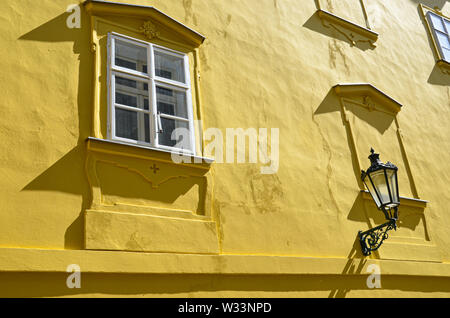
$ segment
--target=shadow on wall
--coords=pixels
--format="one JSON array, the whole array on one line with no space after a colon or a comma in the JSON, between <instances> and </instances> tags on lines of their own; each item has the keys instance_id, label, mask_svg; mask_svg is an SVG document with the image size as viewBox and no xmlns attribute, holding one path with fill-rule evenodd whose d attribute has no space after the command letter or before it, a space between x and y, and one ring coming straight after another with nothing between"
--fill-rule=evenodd
<instances>
[{"instance_id":1,"label":"shadow on wall","mask_svg":"<svg viewBox=\"0 0 450 318\"><path fill-rule=\"evenodd\" d=\"M450 86L450 75L448 74L443 73L441 69L436 65L435 65L428 79L428 83L433 85Z\"/></svg>"},{"instance_id":2,"label":"shadow on wall","mask_svg":"<svg viewBox=\"0 0 450 318\"><path fill-rule=\"evenodd\" d=\"M319 33L327 37L346 42L351 46L355 46L359 49L365 51L369 49L373 50L374 49L369 42L365 42L357 41L355 45L353 45L349 39L341 33L331 27L326 27L323 23L317 12L315 12L302 26L306 28Z\"/></svg>"},{"instance_id":3,"label":"shadow on wall","mask_svg":"<svg viewBox=\"0 0 450 318\"><path fill-rule=\"evenodd\" d=\"M356 156L357 151L354 147L351 135L352 133L348 124L344 119L345 115L340 104L340 101L333 88L331 88L314 113L314 116L320 115L333 112L340 112L342 120L346 130L348 147L352 156L352 165L355 176L357 182L362 186L362 183L360 179L361 172L359 168L358 159ZM378 130L382 135L391 126L394 120L394 117L380 112L369 112L359 106L350 105L349 103L346 103L346 108L357 117Z\"/></svg>"},{"instance_id":4,"label":"shadow on wall","mask_svg":"<svg viewBox=\"0 0 450 318\"><path fill-rule=\"evenodd\" d=\"M433 8L437 7L441 10L444 6L448 1L449 0L410 0L411 2L419 4L423 4L429 7Z\"/></svg>"},{"instance_id":5,"label":"shadow on wall","mask_svg":"<svg viewBox=\"0 0 450 318\"><path fill-rule=\"evenodd\" d=\"M362 254L358 236L356 235L354 243L350 252L347 258L348 260L341 274L345 278L354 276L345 276L348 275L359 275L363 274L362 271L367 261ZM328 298L345 298L350 291L355 288L350 284L347 286L342 286L338 285L329 292ZM361 276L360 280L363 281L365 276Z\"/></svg>"},{"instance_id":6,"label":"shadow on wall","mask_svg":"<svg viewBox=\"0 0 450 318\"><path fill-rule=\"evenodd\" d=\"M89 33L84 30L89 30L89 20L81 9L81 28L75 28L71 29L67 27L66 21L70 13L65 12L20 37L19 41L32 41L48 43L49 48L53 43L64 42L73 42L73 53L78 55L79 63L77 105L72 105L78 109L79 128L77 145L70 151L50 167L25 186L21 191L53 191L74 194L82 196L82 204L79 215L68 228L65 235L65 248L83 248L83 218L82 213L88 205L89 195L89 189L84 170L84 160L86 154L84 141L89 135L91 122L92 68ZM60 105L68 107L70 105ZM60 211L64 211L63 207Z\"/></svg>"},{"instance_id":7,"label":"shadow on wall","mask_svg":"<svg viewBox=\"0 0 450 318\"><path fill-rule=\"evenodd\" d=\"M394 120L394 117L380 112L369 112L365 109L359 106L353 105L349 103L346 103L346 107L348 111L349 111L359 118L378 130L382 134L391 126ZM340 101L338 97L335 93L333 88L331 88L324 99L314 113L314 115L318 115L337 111L341 112ZM341 113L341 116L345 115Z\"/></svg>"},{"instance_id":8,"label":"shadow on wall","mask_svg":"<svg viewBox=\"0 0 450 318\"><path fill-rule=\"evenodd\" d=\"M247 297L253 293L271 293L269 297L297 297L302 296L335 297L358 297L357 293L364 292L371 293L375 291L367 287L367 279L371 273L360 273L363 263L355 264L350 262L345 270L347 275L213 275L206 274L198 275L182 275L176 274L166 275L150 274L146 275L140 274L133 275L117 274L81 274L81 289L70 289L65 286L69 273L0 273L0 280L2 284L0 291L0 297L36 297L69 296L103 295L106 297L116 295L135 297L145 296L154 297L191 297L208 295L212 297L222 296ZM433 296L429 293L450 293L450 281L449 277L385 276L381 273L381 287L378 291L383 293L395 293L396 297L402 297L401 292L412 293L416 296ZM312 291L313 294L300 294Z\"/></svg>"}]
</instances>

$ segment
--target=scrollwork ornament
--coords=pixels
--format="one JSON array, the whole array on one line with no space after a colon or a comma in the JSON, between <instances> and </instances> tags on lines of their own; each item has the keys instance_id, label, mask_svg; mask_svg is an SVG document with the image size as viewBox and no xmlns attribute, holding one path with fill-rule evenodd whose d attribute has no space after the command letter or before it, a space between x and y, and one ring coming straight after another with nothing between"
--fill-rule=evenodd
<instances>
[{"instance_id":1,"label":"scrollwork ornament","mask_svg":"<svg viewBox=\"0 0 450 318\"><path fill-rule=\"evenodd\" d=\"M362 249L363 254L366 256L370 255L372 251L376 251L388 237L389 236L387 232L393 229L396 230L396 223L394 219L388 222L370 230L365 232L360 232L358 233Z\"/></svg>"},{"instance_id":2,"label":"scrollwork ornament","mask_svg":"<svg viewBox=\"0 0 450 318\"><path fill-rule=\"evenodd\" d=\"M158 38L160 35L159 31L157 29L156 25L150 21L147 21L143 23L144 24L140 27L140 31L149 39Z\"/></svg>"}]
</instances>

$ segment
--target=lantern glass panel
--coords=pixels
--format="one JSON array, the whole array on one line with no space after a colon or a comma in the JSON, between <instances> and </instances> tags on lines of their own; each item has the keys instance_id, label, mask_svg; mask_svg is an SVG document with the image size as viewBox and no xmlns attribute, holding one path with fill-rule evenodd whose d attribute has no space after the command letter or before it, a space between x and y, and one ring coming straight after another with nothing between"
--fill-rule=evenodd
<instances>
[{"instance_id":1,"label":"lantern glass panel","mask_svg":"<svg viewBox=\"0 0 450 318\"><path fill-rule=\"evenodd\" d=\"M380 208L381 204L380 200L379 200L375 190L370 180L368 175L366 175L365 179L364 177L364 182L370 193L378 208Z\"/></svg>"},{"instance_id":2,"label":"lantern glass panel","mask_svg":"<svg viewBox=\"0 0 450 318\"><path fill-rule=\"evenodd\" d=\"M397 189L397 170L391 169L387 169L386 171L388 179L390 190L391 188L392 202L395 203L391 206L395 206L398 205L399 201L399 195Z\"/></svg>"},{"instance_id":3,"label":"lantern glass panel","mask_svg":"<svg viewBox=\"0 0 450 318\"><path fill-rule=\"evenodd\" d=\"M385 179L384 169L382 169L370 173L370 176L381 200L381 204L383 205L387 204L391 202L391 198L390 198L386 177Z\"/></svg>"}]
</instances>

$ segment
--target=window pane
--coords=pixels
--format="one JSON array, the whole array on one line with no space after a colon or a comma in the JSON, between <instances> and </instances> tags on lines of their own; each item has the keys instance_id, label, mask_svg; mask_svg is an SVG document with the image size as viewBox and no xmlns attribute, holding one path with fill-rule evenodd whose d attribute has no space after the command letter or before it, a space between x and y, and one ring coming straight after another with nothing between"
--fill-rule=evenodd
<instances>
[{"instance_id":1,"label":"window pane","mask_svg":"<svg viewBox=\"0 0 450 318\"><path fill-rule=\"evenodd\" d=\"M142 72L146 70L147 58L147 48L139 46L117 39L115 41L115 65L123 67L129 69Z\"/></svg>"},{"instance_id":2,"label":"window pane","mask_svg":"<svg viewBox=\"0 0 450 318\"><path fill-rule=\"evenodd\" d=\"M429 13L434 29L441 31L441 32L445 32L445 29L442 20L442 18L430 12Z\"/></svg>"},{"instance_id":3,"label":"window pane","mask_svg":"<svg viewBox=\"0 0 450 318\"><path fill-rule=\"evenodd\" d=\"M184 63L184 59L180 57L169 55L159 51L155 51L155 75L161 77L172 80L185 83Z\"/></svg>"},{"instance_id":4,"label":"window pane","mask_svg":"<svg viewBox=\"0 0 450 318\"><path fill-rule=\"evenodd\" d=\"M444 21L446 28L447 34L449 34L450 36L450 21L446 19L444 19Z\"/></svg>"},{"instance_id":5,"label":"window pane","mask_svg":"<svg viewBox=\"0 0 450 318\"><path fill-rule=\"evenodd\" d=\"M137 81L131 80L126 78L118 77L116 76L115 78L116 84L124 86L127 86L133 88L137 88Z\"/></svg>"},{"instance_id":6,"label":"window pane","mask_svg":"<svg viewBox=\"0 0 450 318\"><path fill-rule=\"evenodd\" d=\"M137 98L136 96L129 95L118 92L116 92L116 103L120 104L134 107L138 107Z\"/></svg>"},{"instance_id":7,"label":"window pane","mask_svg":"<svg viewBox=\"0 0 450 318\"><path fill-rule=\"evenodd\" d=\"M450 63L450 49L443 48L442 50L443 52L444 58L446 61Z\"/></svg>"},{"instance_id":8,"label":"window pane","mask_svg":"<svg viewBox=\"0 0 450 318\"><path fill-rule=\"evenodd\" d=\"M161 117L162 132L158 133L158 140L159 144L172 147L176 146L178 148L186 149L190 149L190 139L189 126L187 122L176 120L169 119ZM172 134L174 139L172 141Z\"/></svg>"},{"instance_id":9,"label":"window pane","mask_svg":"<svg viewBox=\"0 0 450 318\"><path fill-rule=\"evenodd\" d=\"M138 140L138 133L137 116L137 112L122 109L115 107L115 124L116 136L136 140Z\"/></svg>"},{"instance_id":10,"label":"window pane","mask_svg":"<svg viewBox=\"0 0 450 318\"><path fill-rule=\"evenodd\" d=\"M148 110L148 87L147 83L140 81L132 80L116 76L115 79L115 103L132 107L135 107Z\"/></svg>"},{"instance_id":11,"label":"window pane","mask_svg":"<svg viewBox=\"0 0 450 318\"><path fill-rule=\"evenodd\" d=\"M162 113L175 116L184 118L188 119L187 112L186 93L184 92L178 91L157 86L156 90L157 96L157 110Z\"/></svg>"},{"instance_id":12,"label":"window pane","mask_svg":"<svg viewBox=\"0 0 450 318\"><path fill-rule=\"evenodd\" d=\"M143 114L144 116L144 120L145 138L145 142L149 143L150 141L150 127L149 114Z\"/></svg>"},{"instance_id":13,"label":"window pane","mask_svg":"<svg viewBox=\"0 0 450 318\"><path fill-rule=\"evenodd\" d=\"M445 48L450 49L450 43L449 39L447 35L439 32L436 32L440 46L443 48Z\"/></svg>"}]
</instances>

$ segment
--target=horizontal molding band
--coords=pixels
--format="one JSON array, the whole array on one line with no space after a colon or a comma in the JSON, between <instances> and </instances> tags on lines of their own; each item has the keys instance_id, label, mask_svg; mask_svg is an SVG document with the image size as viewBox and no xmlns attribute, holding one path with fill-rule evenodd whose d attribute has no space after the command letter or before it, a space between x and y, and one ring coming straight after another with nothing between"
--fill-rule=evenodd
<instances>
[{"instance_id":1,"label":"horizontal molding band","mask_svg":"<svg viewBox=\"0 0 450 318\"><path fill-rule=\"evenodd\" d=\"M213 274L236 275L272 275L276 274L289 275L369 275L368 266L375 264L380 265L381 275L450 277L450 263L409 261L365 259L358 259L315 257L277 256L253 255L214 255L155 253L123 252L76 250L58 250L30 248L0 248L0 272L65 272L70 264L77 264L82 272L89 273L150 274ZM345 273L344 270L352 267L358 268L359 272L353 272Z\"/></svg>"}]
</instances>

